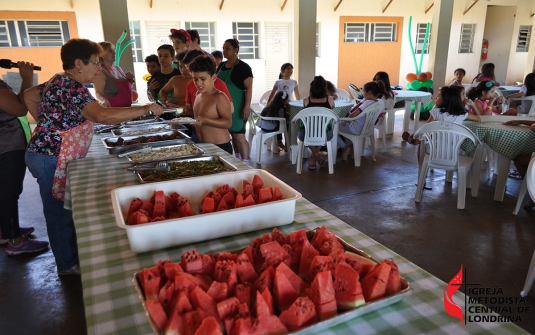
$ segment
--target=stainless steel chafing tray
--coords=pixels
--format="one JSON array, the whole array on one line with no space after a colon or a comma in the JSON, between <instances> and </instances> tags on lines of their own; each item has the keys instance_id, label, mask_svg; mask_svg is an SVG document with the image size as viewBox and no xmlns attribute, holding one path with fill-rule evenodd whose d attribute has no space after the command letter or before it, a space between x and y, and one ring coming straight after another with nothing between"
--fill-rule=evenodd
<instances>
[{"instance_id":1,"label":"stainless steel chafing tray","mask_svg":"<svg viewBox=\"0 0 535 335\"><path fill-rule=\"evenodd\" d=\"M151 134L134 136L115 137L111 137L103 138L102 141L109 154L118 154L127 151L139 149L143 148L145 146L155 147L173 145L189 143L192 143L191 139L184 133L180 131L176 130L168 130L170 131L165 131ZM162 136L165 135L177 135L180 137L178 139L166 140L154 141L128 145L114 146L113 143L117 143L117 141L121 138L127 141L135 140L139 138L144 137Z\"/></svg>"}]
</instances>

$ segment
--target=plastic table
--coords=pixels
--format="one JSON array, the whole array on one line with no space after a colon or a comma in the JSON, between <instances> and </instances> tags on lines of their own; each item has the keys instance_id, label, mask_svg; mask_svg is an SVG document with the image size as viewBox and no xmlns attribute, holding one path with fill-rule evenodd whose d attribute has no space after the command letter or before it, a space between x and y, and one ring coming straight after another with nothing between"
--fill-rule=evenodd
<instances>
[{"instance_id":1,"label":"plastic table","mask_svg":"<svg viewBox=\"0 0 535 335\"><path fill-rule=\"evenodd\" d=\"M414 112L413 133L419 128L419 120L421 108L422 105L425 106L429 105L432 101L432 95L427 92L408 90L396 90L395 100L396 104L398 101L405 100L405 112L403 122L403 132L409 131L409 127L411 108L412 103L416 103L416 107Z\"/></svg>"}]
</instances>

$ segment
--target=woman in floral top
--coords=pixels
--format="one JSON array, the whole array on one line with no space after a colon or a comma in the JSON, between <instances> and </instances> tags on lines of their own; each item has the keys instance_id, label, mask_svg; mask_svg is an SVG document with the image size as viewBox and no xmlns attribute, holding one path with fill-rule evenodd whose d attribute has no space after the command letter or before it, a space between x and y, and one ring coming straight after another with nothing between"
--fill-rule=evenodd
<instances>
[{"instance_id":1,"label":"woman in floral top","mask_svg":"<svg viewBox=\"0 0 535 335\"><path fill-rule=\"evenodd\" d=\"M98 61L103 49L96 43L85 39L71 39L60 49L64 72L54 75L49 81L25 91L24 98L27 106L37 125L26 152L26 164L39 185L50 243L57 265L59 275L80 274L78 256L72 212L64 208L64 193L67 163L71 160L85 157L92 139L93 123L114 124L145 115L160 115L164 109L156 104L134 107L106 108L93 98L84 85L89 85L100 74L101 67Z\"/></svg>"}]
</instances>

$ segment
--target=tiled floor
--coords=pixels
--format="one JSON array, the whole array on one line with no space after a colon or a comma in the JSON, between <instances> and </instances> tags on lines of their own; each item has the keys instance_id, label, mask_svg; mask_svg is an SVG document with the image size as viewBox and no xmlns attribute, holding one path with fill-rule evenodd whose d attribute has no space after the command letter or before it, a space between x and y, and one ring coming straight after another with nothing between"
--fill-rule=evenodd
<instances>
[{"instance_id":1,"label":"tiled floor","mask_svg":"<svg viewBox=\"0 0 535 335\"><path fill-rule=\"evenodd\" d=\"M535 211L521 209L518 217L511 214L516 202L520 181L508 179L507 193L503 202L494 202L493 197L495 178L488 180L482 175L478 198L467 197L465 210L456 210L457 182L445 183L443 173L439 171L430 174L427 183L433 190L424 192L422 202L418 204L413 201L417 174L416 147L400 142L401 115L397 115L395 136L388 136L386 153L382 153L382 144L378 143L377 159L374 163L368 150L359 168L353 167L353 161L343 162L338 155L333 175L329 175L326 166L310 172L305 161L303 173L298 175L284 153L272 154L263 147L262 167L300 191L304 197L445 281L449 281L459 270L461 263L466 267L471 282L481 283L483 287L502 288L505 297L519 297L535 245ZM0 334L86 334L81 282L77 277L57 278L52 252L48 252L32 257L7 258L3 252L0 256ZM25 189L20 201L21 222L36 227L35 238L47 239L37 184L28 172L25 182ZM535 334L535 288L526 299L526 305L531 307L532 312L522 316L522 321L518 325Z\"/></svg>"}]
</instances>

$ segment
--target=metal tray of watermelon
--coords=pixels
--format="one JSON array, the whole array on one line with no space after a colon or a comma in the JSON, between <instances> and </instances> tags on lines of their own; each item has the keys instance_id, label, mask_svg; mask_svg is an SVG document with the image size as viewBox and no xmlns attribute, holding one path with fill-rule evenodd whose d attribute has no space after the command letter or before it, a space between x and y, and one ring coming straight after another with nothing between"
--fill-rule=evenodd
<instances>
[{"instance_id":1,"label":"metal tray of watermelon","mask_svg":"<svg viewBox=\"0 0 535 335\"><path fill-rule=\"evenodd\" d=\"M371 312L376 311L387 306L394 304L400 301L406 296L410 294L411 287L408 281L401 277L401 283L402 287L401 291L394 295L382 298L378 300L364 304L354 309L342 312L331 318L326 320L317 322L297 331L288 333L294 335L305 334L314 334L322 330L333 327L337 325ZM146 315L154 334L160 335L155 324L153 323L145 306L146 297L142 286L140 277L141 271L134 273L132 281L135 288L142 303ZM352 252L368 259L378 264L378 262L368 254L361 250L356 248L339 237L337 237L340 242L346 251ZM310 241L314 235L316 229L307 231L307 236ZM228 252L240 254L245 248L230 251ZM175 261L179 263L180 259Z\"/></svg>"}]
</instances>

